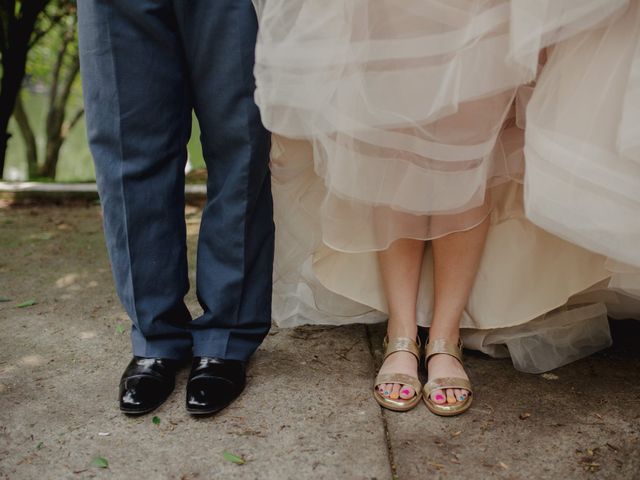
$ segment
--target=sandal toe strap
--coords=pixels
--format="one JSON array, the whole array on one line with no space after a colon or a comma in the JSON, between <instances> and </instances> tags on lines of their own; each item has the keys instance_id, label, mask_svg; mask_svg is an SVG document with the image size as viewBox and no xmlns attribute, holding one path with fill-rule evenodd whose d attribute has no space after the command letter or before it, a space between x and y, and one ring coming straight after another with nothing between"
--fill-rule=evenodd
<instances>
[{"instance_id":1,"label":"sandal toe strap","mask_svg":"<svg viewBox=\"0 0 640 480\"><path fill-rule=\"evenodd\" d=\"M425 395L429 396L432 392L436 390L449 389L462 389L467 390L471 395L472 391L471 384L468 380L463 378L449 377L444 377L435 379L426 383L424 387L424 391Z\"/></svg>"},{"instance_id":2,"label":"sandal toe strap","mask_svg":"<svg viewBox=\"0 0 640 480\"><path fill-rule=\"evenodd\" d=\"M397 373L390 373L388 374L379 374L376 378L375 382L375 386L382 384L401 384L408 385L412 386L417 393L421 391L422 386L418 378L409 375Z\"/></svg>"}]
</instances>

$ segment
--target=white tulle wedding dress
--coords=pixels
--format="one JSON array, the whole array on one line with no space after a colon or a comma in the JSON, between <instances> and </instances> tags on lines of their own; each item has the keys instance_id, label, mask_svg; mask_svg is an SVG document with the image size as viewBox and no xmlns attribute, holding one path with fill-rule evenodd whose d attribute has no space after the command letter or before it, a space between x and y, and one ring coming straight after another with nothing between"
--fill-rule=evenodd
<instances>
[{"instance_id":1,"label":"white tulle wedding dress","mask_svg":"<svg viewBox=\"0 0 640 480\"><path fill-rule=\"evenodd\" d=\"M465 345L498 356L511 355L516 368L534 373L549 370L610 345L607 315L624 318L640 315L640 9L638 0L254 0L260 24L256 58L256 98L266 126L274 132L272 165L277 231L273 318L282 326L316 323L341 324L384 320L386 307L375 253L399 238L431 239L475 226L489 215L491 224L486 250L462 323ZM428 327L432 309L432 266L429 254L424 263L418 313L419 323Z\"/></svg>"}]
</instances>

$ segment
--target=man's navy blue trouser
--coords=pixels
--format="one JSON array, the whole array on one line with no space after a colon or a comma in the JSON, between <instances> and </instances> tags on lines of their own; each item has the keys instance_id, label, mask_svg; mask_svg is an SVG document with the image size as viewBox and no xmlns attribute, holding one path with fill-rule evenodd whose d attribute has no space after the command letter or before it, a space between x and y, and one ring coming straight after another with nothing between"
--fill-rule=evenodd
<instances>
[{"instance_id":1,"label":"man's navy blue trouser","mask_svg":"<svg viewBox=\"0 0 640 480\"><path fill-rule=\"evenodd\" d=\"M253 97L254 85L253 68L257 21L250 0L80 0L78 4L81 63L89 143L95 161L97 182L103 208L106 240L114 274L117 292L133 323L132 338L134 355L178 359L190 355L245 360L255 351L269 330L271 319L271 290L274 232L268 161L270 135L263 127ZM208 170L207 200L202 217L197 256L197 296L205 313L192 321L183 299L189 288L184 211L184 171L193 109L201 126L201 141Z\"/></svg>"}]
</instances>

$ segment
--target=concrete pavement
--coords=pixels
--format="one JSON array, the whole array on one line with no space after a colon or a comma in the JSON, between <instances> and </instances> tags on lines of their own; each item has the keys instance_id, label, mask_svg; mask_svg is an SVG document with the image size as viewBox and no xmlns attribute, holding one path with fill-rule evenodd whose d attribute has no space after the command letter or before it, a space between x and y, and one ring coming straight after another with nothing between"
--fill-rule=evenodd
<instances>
[{"instance_id":1,"label":"concrete pavement","mask_svg":"<svg viewBox=\"0 0 640 480\"><path fill-rule=\"evenodd\" d=\"M238 402L214 418L195 420L184 411L184 387L187 371L180 372L177 389L167 403L152 415L134 419L122 416L116 408L117 382L129 356L128 322L117 301L112 284L97 206L11 208L0 204L0 342L0 478L19 479L99 478L146 479L308 479L536 478L640 479L640 323L624 322L614 325L614 348L545 375L528 375L515 371L508 360L496 360L471 352L466 359L476 396L473 410L458 418L443 419L431 415L422 404L405 414L380 410L369 390L379 362L383 326L313 327L273 330L251 363L248 387ZM193 259L200 211L189 207L187 214L190 254ZM199 307L192 292L187 301L196 315ZM245 464L233 463L236 456Z\"/></svg>"}]
</instances>

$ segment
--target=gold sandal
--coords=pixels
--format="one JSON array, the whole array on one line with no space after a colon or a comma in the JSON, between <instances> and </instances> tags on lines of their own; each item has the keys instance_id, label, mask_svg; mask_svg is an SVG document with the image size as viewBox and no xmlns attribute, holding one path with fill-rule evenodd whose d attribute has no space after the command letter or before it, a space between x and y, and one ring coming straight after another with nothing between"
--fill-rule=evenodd
<instances>
[{"instance_id":1,"label":"gold sandal","mask_svg":"<svg viewBox=\"0 0 640 480\"><path fill-rule=\"evenodd\" d=\"M426 383L423 389L423 398L427 407L432 413L442 416L452 416L460 414L468 410L472 402L472 391L470 381L464 378L446 377L444 378L437 378ZM455 358L462 364L462 349L463 345L461 339L457 345L445 340L440 339L427 342L426 349L425 368L427 365L429 358L437 354L443 354L451 356ZM438 404L431 400L430 394L436 390L443 390L446 389L463 389L469 392L465 400L452 405L446 404Z\"/></svg>"},{"instance_id":2,"label":"gold sandal","mask_svg":"<svg viewBox=\"0 0 640 480\"><path fill-rule=\"evenodd\" d=\"M377 402L383 407L395 411L407 411L415 407L419 402L422 395L422 385L419 379L409 375L398 373L379 374L375 378L374 389L374 396ZM418 343L410 338L404 337L392 338L390 341L386 336L383 343L384 359L396 352L403 351L413 354L420 362L420 347L418 338ZM382 396L378 391L377 387L382 384L390 384L388 383L408 385L413 387L415 391L415 396L409 399L393 399Z\"/></svg>"}]
</instances>

